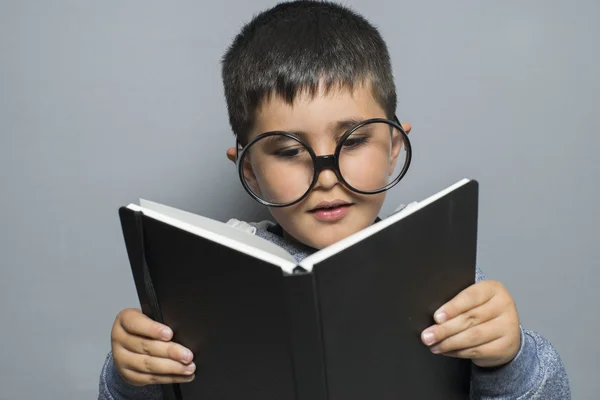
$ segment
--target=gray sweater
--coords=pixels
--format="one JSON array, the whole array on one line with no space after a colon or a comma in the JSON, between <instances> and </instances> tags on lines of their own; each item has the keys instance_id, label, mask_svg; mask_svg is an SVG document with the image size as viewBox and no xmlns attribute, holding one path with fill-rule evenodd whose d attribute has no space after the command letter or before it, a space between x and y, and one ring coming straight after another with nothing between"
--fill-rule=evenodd
<instances>
[{"instance_id":1,"label":"gray sweater","mask_svg":"<svg viewBox=\"0 0 600 400\"><path fill-rule=\"evenodd\" d=\"M471 399L493 400L537 399L552 400L571 400L571 394L567 375L559 355L552 345L543 337L537 333L521 328L521 346L515 358L509 363L499 368L487 369L473 365L471 383ZM163 396L159 387L155 385L141 387L133 386L125 382L116 370L111 352L109 353L102 369L99 386L99 400L162 400ZM313 249L287 241L282 237L280 227L272 223L266 222L250 225L232 220L236 225L283 247L299 261L312 253ZM478 267L476 274L476 282L483 281L485 277ZM203 379L200 375L195 379Z\"/></svg>"}]
</instances>

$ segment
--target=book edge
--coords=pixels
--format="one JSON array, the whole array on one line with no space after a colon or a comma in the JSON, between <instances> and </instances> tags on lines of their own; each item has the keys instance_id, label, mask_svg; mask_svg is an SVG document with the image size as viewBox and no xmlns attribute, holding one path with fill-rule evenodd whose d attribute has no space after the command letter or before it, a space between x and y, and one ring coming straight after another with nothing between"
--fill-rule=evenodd
<instances>
[{"instance_id":1,"label":"book edge","mask_svg":"<svg viewBox=\"0 0 600 400\"><path fill-rule=\"evenodd\" d=\"M280 268L285 272L291 274L297 266L297 264L273 254L242 242L214 232L210 230L170 217L153 210L131 203L126 207L133 211L139 211L149 217L159 221L220 244L232 249L243 253L269 263Z\"/></svg>"},{"instance_id":2,"label":"book edge","mask_svg":"<svg viewBox=\"0 0 600 400\"><path fill-rule=\"evenodd\" d=\"M471 181L471 179L465 178L457 182L434 194L412 206L404 209L384 219L329 246L324 248L302 260L298 265L308 271L312 271L314 265L348 248L382 230L439 199Z\"/></svg>"}]
</instances>

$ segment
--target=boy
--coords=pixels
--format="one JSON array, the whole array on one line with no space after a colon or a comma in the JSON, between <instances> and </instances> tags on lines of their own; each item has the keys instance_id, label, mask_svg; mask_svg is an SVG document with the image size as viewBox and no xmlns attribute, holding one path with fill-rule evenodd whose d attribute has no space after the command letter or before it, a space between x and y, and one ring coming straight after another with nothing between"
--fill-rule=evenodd
<instances>
[{"instance_id":1,"label":"boy","mask_svg":"<svg viewBox=\"0 0 600 400\"><path fill-rule=\"evenodd\" d=\"M396 94L386 45L376 29L360 16L334 3L301 1L281 4L258 15L242 29L223 59L223 79L230 120L238 145L227 150L227 157L238 164L242 184L254 198L269 206L276 223L245 224L235 220L231 223L285 247L299 260L311 253L362 229L376 221L387 189L398 182L405 170L396 176L401 150L408 151L410 124L397 125L395 118ZM501 283L486 280L478 269L476 282L434 313L435 324L422 333L422 344L441 356L468 358L473 362L471 397L475 399L571 399L568 379L560 358L550 343L539 335L521 328L514 301ZM112 329L112 351L105 362L100 381L100 399L161 399L158 384L189 382L195 378L192 352L171 341L173 333L169 328L149 319L138 310L127 309L118 314ZM388 129L380 142L376 140L375 129L365 130L364 122L373 120Z\"/></svg>"}]
</instances>

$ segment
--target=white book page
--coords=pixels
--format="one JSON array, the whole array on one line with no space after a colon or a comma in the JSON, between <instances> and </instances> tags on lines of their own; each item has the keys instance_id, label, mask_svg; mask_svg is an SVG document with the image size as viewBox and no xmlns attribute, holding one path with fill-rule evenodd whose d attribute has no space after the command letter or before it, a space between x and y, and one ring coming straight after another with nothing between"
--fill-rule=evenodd
<instances>
[{"instance_id":1,"label":"white book page","mask_svg":"<svg viewBox=\"0 0 600 400\"><path fill-rule=\"evenodd\" d=\"M371 225L364 229L337 242L307 257L298 264L308 271L312 271L314 265L328 258L378 232L398 221L413 213L462 186L470 181L469 179L464 179L451 186L433 195L422 201L415 204L411 204L402 210L375 224Z\"/></svg>"},{"instance_id":2,"label":"white book page","mask_svg":"<svg viewBox=\"0 0 600 400\"><path fill-rule=\"evenodd\" d=\"M275 265L288 273L292 273L297 264L293 256L279 246L265 239L215 220L171 207L145 200L140 200L141 205L129 204L126 208L136 211L140 211L147 216L226 246Z\"/></svg>"}]
</instances>

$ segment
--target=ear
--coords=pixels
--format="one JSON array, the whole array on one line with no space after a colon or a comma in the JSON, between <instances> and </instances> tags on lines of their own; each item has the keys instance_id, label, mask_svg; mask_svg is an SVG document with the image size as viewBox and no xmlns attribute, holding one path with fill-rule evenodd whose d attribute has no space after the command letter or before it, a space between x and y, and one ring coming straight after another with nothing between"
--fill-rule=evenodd
<instances>
[{"instance_id":1,"label":"ear","mask_svg":"<svg viewBox=\"0 0 600 400\"><path fill-rule=\"evenodd\" d=\"M227 149L226 154L227 158L235 164L236 162L236 149L235 147L231 147Z\"/></svg>"},{"instance_id":2,"label":"ear","mask_svg":"<svg viewBox=\"0 0 600 400\"><path fill-rule=\"evenodd\" d=\"M404 130L408 136L412 128L411 124L407 122L402 122L401 125Z\"/></svg>"}]
</instances>

